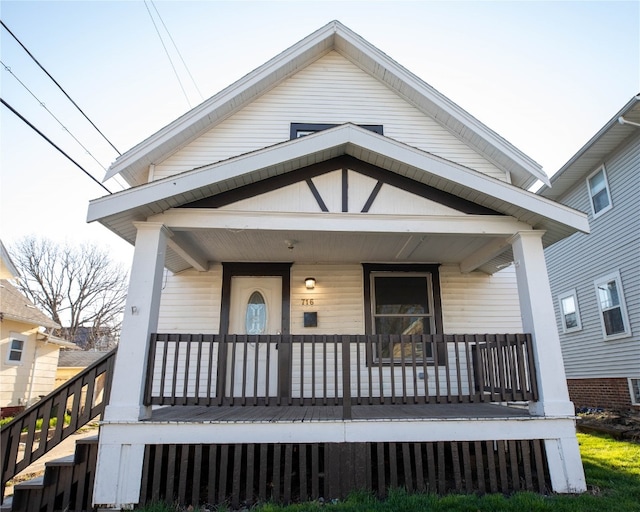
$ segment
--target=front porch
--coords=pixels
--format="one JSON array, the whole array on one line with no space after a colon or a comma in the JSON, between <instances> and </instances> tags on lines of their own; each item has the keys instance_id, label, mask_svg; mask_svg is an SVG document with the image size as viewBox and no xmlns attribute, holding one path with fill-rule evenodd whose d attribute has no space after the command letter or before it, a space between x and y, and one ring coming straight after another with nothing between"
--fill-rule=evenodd
<instances>
[{"instance_id":1,"label":"front porch","mask_svg":"<svg viewBox=\"0 0 640 512\"><path fill-rule=\"evenodd\" d=\"M312 499L340 499L360 488L384 497L390 487L422 492L508 492L521 489L547 493L553 485L548 466L548 449L557 451L558 433L570 437L574 423L571 418L546 419L529 413L528 403L538 398L530 334L385 336L347 335L241 335L153 334L150 339L144 404L151 408L148 417L136 422L106 421L100 439L105 454L120 445L123 436L141 451L140 503L162 500L184 504L229 503L234 507L269 500L288 502Z\"/></svg>"}]
</instances>

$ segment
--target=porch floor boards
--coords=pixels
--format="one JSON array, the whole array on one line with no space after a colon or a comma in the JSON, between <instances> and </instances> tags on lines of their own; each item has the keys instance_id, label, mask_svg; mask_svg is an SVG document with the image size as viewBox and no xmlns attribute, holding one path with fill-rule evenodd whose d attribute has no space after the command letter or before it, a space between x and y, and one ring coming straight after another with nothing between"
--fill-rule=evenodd
<instances>
[{"instance_id":1,"label":"porch floor boards","mask_svg":"<svg viewBox=\"0 0 640 512\"><path fill-rule=\"evenodd\" d=\"M155 422L223 423L301 422L342 421L343 406L248 406L236 405L234 406L170 406L154 409L151 418L144 421ZM527 407L495 404L434 404L374 405L352 405L352 421L391 420L468 419L500 419L530 417Z\"/></svg>"}]
</instances>

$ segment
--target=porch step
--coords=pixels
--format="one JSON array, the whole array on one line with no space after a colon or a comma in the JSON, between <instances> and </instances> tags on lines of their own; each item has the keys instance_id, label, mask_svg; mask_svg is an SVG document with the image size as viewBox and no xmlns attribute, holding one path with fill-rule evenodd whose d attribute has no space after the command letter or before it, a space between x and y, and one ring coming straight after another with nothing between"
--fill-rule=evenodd
<instances>
[{"instance_id":1,"label":"porch step","mask_svg":"<svg viewBox=\"0 0 640 512\"><path fill-rule=\"evenodd\" d=\"M91 510L91 502L98 444L98 435L77 440L75 444L75 452L71 455L46 462L44 474L31 480L19 483L14 486L13 498L8 498L3 505L2 512L6 504L12 507L5 509L15 512L27 512L44 508L48 510L63 510L67 512L81 512Z\"/></svg>"},{"instance_id":2,"label":"porch step","mask_svg":"<svg viewBox=\"0 0 640 512\"><path fill-rule=\"evenodd\" d=\"M0 504L0 512L11 512L13 499L12 497L9 497L5 498L2 504Z\"/></svg>"}]
</instances>

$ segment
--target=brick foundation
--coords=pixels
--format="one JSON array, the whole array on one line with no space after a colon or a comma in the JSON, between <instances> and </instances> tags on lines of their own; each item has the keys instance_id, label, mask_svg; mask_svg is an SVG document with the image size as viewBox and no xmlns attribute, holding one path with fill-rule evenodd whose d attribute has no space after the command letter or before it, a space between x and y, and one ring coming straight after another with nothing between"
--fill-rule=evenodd
<instances>
[{"instance_id":1,"label":"brick foundation","mask_svg":"<svg viewBox=\"0 0 640 512\"><path fill-rule=\"evenodd\" d=\"M611 410L624 410L638 407L632 405L627 378L597 378L595 379L567 379L570 398L576 408L588 407L589 408L599 408Z\"/></svg>"}]
</instances>

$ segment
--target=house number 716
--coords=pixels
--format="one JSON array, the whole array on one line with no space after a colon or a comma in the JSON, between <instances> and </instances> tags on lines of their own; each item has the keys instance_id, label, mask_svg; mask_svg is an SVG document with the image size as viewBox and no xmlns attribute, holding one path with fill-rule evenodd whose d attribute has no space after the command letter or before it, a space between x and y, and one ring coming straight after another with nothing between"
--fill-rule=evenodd
<instances>
[{"instance_id":1,"label":"house number 716","mask_svg":"<svg viewBox=\"0 0 640 512\"><path fill-rule=\"evenodd\" d=\"M314 299L301 299L302 303L302 306L313 306L314 304Z\"/></svg>"}]
</instances>

